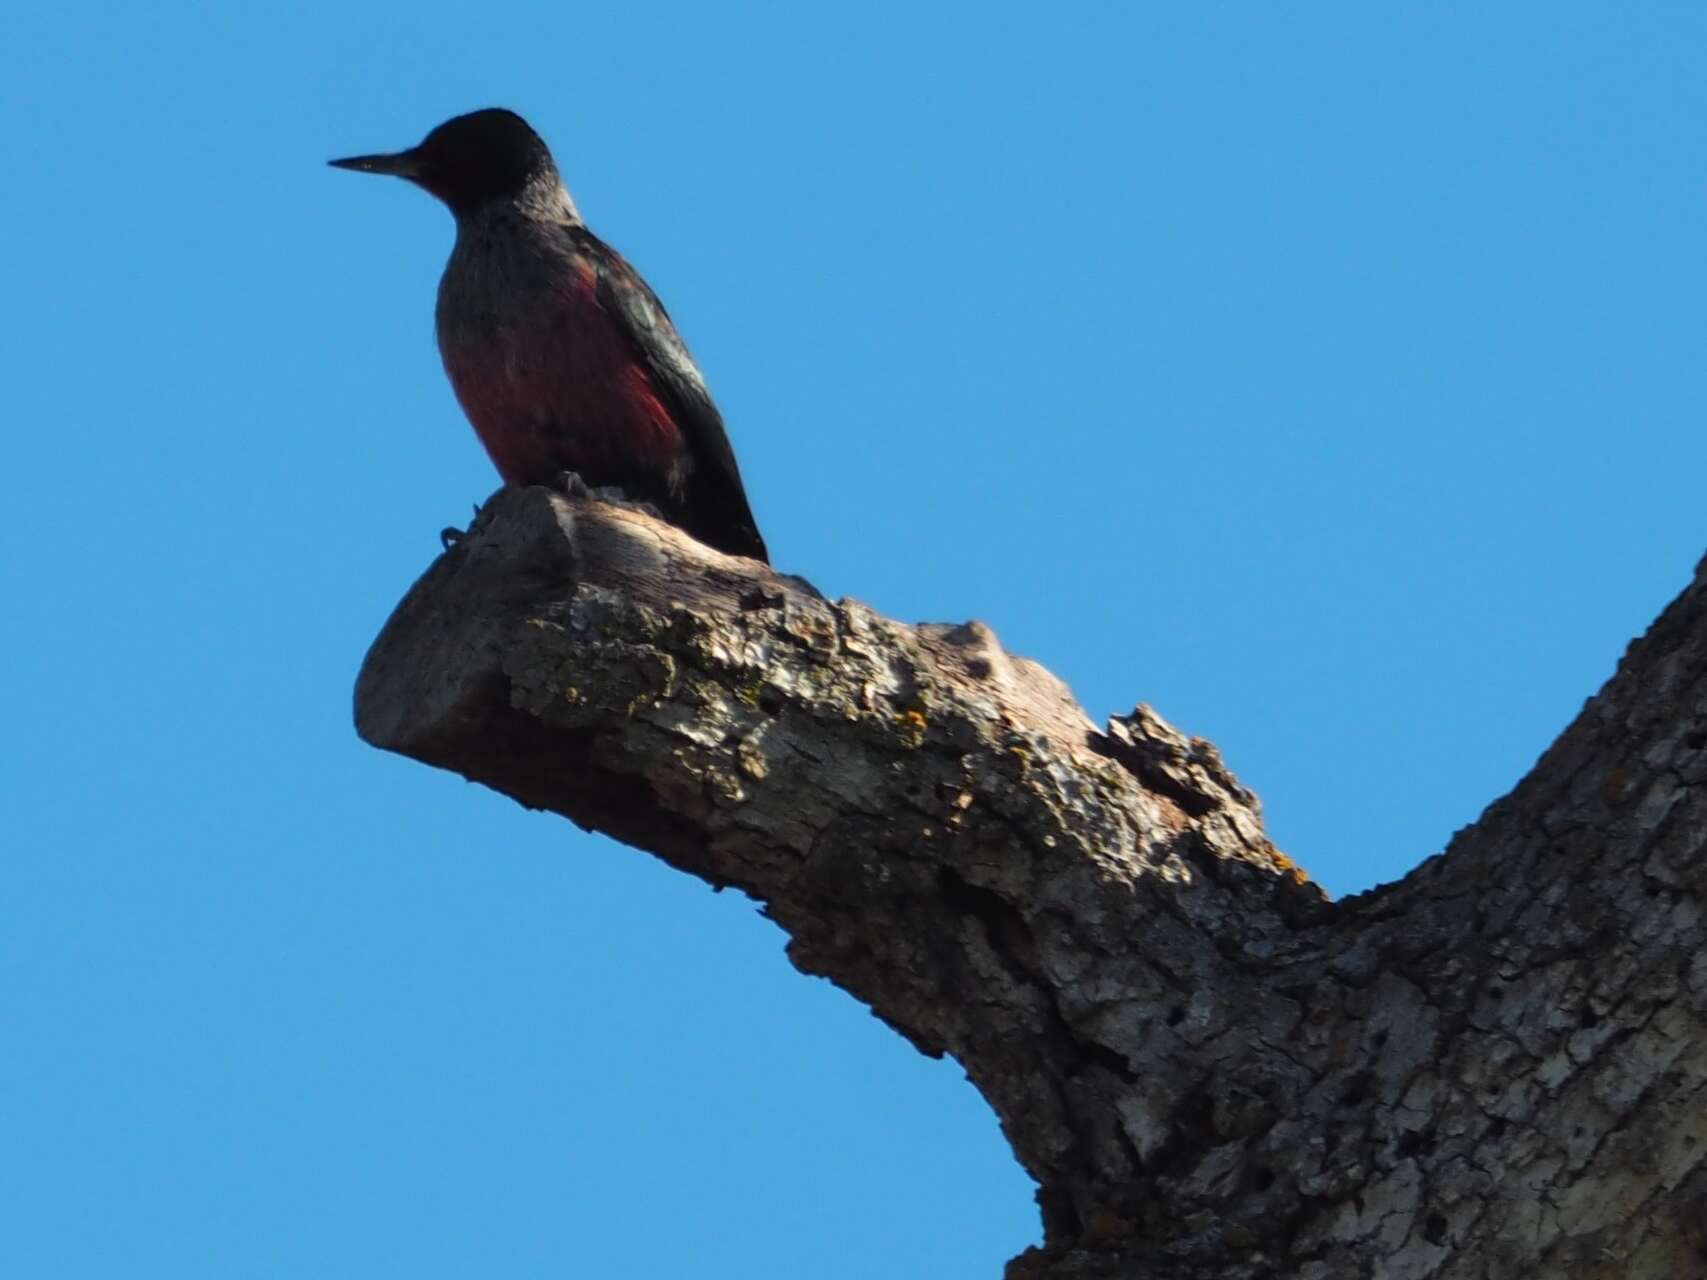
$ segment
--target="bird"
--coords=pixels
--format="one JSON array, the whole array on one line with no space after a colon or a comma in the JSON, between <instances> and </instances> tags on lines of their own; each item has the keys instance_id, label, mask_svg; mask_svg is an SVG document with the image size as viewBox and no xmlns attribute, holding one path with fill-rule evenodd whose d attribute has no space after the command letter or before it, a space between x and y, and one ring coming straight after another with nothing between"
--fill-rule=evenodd
<instances>
[{"instance_id":1,"label":"bird","mask_svg":"<svg viewBox=\"0 0 1707 1280\"><path fill-rule=\"evenodd\" d=\"M768 553L751 511L725 425L701 372L657 295L626 259L588 229L543 138L514 110L487 108L451 118L406 151L333 159L334 168L404 178L439 199L455 217L456 239L439 285L435 315L438 347L456 397L505 484L563 486L573 493L615 497L649 508L711 548L769 563Z\"/></svg>"}]
</instances>

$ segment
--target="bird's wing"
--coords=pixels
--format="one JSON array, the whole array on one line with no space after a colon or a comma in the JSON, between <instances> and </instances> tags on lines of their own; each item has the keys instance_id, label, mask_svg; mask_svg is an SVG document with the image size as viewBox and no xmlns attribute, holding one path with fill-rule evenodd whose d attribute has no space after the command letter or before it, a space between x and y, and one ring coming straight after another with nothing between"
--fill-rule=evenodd
<instances>
[{"instance_id":1,"label":"bird's wing","mask_svg":"<svg viewBox=\"0 0 1707 1280\"><path fill-rule=\"evenodd\" d=\"M580 251L597 267L597 298L628 338L680 426L695 458L696 474L691 484L700 491L699 505L708 519L732 526L739 552L769 560L744 492L736 459L722 419L702 375L660 300L633 267L617 252L584 227L573 230Z\"/></svg>"}]
</instances>

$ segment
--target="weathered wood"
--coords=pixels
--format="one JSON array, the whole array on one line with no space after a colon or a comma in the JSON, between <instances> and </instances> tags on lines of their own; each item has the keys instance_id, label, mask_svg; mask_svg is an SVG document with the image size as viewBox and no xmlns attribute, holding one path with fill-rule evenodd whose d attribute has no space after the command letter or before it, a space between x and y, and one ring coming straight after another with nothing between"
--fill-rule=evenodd
<instances>
[{"instance_id":1,"label":"weathered wood","mask_svg":"<svg viewBox=\"0 0 1707 1280\"><path fill-rule=\"evenodd\" d=\"M638 512L527 488L503 491L405 598L371 650L357 686L357 725L366 741L457 772L755 896L788 933L794 964L840 983L927 1054L954 1054L992 1104L1019 1159L1039 1182L1046 1241L1011 1264L1013 1276L1328 1277L1684 1276L1707 1273L1707 951L1703 946L1707 786L1707 584L1698 576L1522 785L1403 882L1332 904L1264 835L1258 804L1205 741L1185 737L1144 707L1098 729L1051 674L1005 652L982 624L904 626L748 561L720 555Z\"/></svg>"}]
</instances>

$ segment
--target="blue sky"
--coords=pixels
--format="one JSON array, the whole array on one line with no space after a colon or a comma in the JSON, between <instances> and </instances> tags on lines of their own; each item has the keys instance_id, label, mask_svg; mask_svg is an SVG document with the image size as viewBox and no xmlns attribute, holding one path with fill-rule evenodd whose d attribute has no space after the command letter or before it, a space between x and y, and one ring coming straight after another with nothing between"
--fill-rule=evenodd
<instances>
[{"instance_id":1,"label":"blue sky","mask_svg":"<svg viewBox=\"0 0 1707 1280\"><path fill-rule=\"evenodd\" d=\"M955 1064L927 1062L840 991L789 969L779 933L744 902L479 788L361 746L350 729L349 688L368 641L493 475L449 393L431 339L432 292L452 235L447 215L406 185L327 170L326 157L408 145L445 116L490 103L521 109L550 141L590 223L647 273L709 374L778 566L907 620L979 618L1069 681L1095 717L1142 702L1213 741L1265 800L1274 838L1336 894L1397 878L1516 781L1686 578L1706 543L1703 8L1698 5L1308 6L492 6L406 5L220 12L169 1L148 7L25 4L0 47L5 413L4 868L0 915L0 1275L27 1277L990 1276L1037 1235L1029 1185Z\"/></svg>"}]
</instances>

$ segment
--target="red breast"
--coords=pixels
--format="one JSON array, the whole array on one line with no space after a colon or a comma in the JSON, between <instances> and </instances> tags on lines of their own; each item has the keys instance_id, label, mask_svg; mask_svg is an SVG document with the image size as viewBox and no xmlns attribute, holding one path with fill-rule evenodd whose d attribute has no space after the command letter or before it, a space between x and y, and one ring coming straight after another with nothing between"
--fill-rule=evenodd
<instances>
[{"instance_id":1,"label":"red breast","mask_svg":"<svg viewBox=\"0 0 1707 1280\"><path fill-rule=\"evenodd\" d=\"M514 484L550 483L564 470L576 471L590 484L615 483L639 473L664 473L683 454L686 442L647 371L637 361L629 343L598 301L591 273L578 273L561 288L540 292L535 303L484 338L441 347L441 357L457 397L504 481Z\"/></svg>"}]
</instances>

